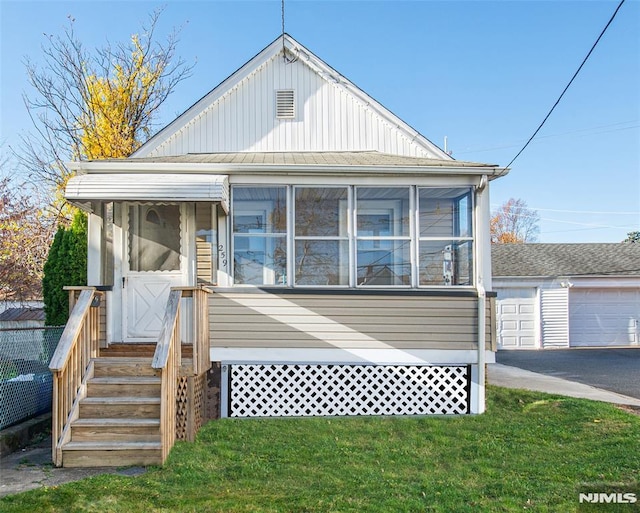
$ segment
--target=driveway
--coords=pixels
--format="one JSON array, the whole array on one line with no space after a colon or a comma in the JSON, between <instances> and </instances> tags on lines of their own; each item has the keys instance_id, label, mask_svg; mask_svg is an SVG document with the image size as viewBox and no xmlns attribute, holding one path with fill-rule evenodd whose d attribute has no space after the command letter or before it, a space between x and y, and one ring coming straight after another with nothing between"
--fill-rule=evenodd
<instances>
[{"instance_id":1,"label":"driveway","mask_svg":"<svg viewBox=\"0 0 640 513\"><path fill-rule=\"evenodd\" d=\"M511 350L507 351L498 351L496 358L497 363L516 367L535 372L585 384L624 395L640 399L640 348L623 348L617 349L610 348L606 349L583 349L524 351Z\"/></svg>"}]
</instances>

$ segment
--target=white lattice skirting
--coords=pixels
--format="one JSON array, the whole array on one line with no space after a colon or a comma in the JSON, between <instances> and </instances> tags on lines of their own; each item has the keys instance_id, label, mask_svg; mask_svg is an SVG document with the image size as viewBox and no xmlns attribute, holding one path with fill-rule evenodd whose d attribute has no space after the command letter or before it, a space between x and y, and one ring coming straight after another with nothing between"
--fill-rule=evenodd
<instances>
[{"instance_id":1,"label":"white lattice skirting","mask_svg":"<svg viewBox=\"0 0 640 513\"><path fill-rule=\"evenodd\" d=\"M394 365L331 365L309 364L234 364L227 366L228 378L228 417L262 417L315 416L465 414L470 412L470 366Z\"/></svg>"}]
</instances>

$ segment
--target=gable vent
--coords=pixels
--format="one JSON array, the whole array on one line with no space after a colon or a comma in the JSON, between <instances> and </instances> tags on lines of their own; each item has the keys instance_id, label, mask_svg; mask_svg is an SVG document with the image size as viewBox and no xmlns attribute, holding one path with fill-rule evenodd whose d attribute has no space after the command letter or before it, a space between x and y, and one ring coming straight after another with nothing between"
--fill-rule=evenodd
<instances>
[{"instance_id":1,"label":"gable vent","mask_svg":"<svg viewBox=\"0 0 640 513\"><path fill-rule=\"evenodd\" d=\"M276 117L279 119L290 119L295 117L295 97L294 90L276 90Z\"/></svg>"}]
</instances>

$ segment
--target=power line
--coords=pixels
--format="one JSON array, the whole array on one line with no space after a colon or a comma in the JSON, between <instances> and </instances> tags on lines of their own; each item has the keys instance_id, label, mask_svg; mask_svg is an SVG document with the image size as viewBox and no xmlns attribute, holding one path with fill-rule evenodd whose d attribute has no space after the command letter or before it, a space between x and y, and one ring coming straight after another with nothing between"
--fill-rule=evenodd
<instances>
[{"instance_id":1,"label":"power line","mask_svg":"<svg viewBox=\"0 0 640 513\"><path fill-rule=\"evenodd\" d=\"M594 50L608 28L613 21L625 1L626 0L621 0L613 14L584 59L550 110L533 134L522 148L510 162L504 167L509 168L513 163L527 147L536 136L561 100L568 89L571 85Z\"/></svg>"},{"instance_id":2,"label":"power line","mask_svg":"<svg viewBox=\"0 0 640 513\"><path fill-rule=\"evenodd\" d=\"M606 215L640 215L640 211L605 211L583 210L579 210L557 209L547 208L531 207L527 206L528 209L535 211L541 211L562 213L581 214ZM492 203L490 207L495 207L499 208L503 205Z\"/></svg>"},{"instance_id":3,"label":"power line","mask_svg":"<svg viewBox=\"0 0 640 513\"><path fill-rule=\"evenodd\" d=\"M537 140L569 136L573 136L582 137L622 131L635 129L640 127L640 124L634 124L627 126L620 127L620 125L628 125L632 123L637 123L637 119L633 121L627 121L587 128L579 129L557 133L538 136ZM518 147L522 144L522 140L509 142L499 143L495 146L491 147L471 148L467 147L466 149L459 151L455 151L456 155L472 153L477 153Z\"/></svg>"}]
</instances>

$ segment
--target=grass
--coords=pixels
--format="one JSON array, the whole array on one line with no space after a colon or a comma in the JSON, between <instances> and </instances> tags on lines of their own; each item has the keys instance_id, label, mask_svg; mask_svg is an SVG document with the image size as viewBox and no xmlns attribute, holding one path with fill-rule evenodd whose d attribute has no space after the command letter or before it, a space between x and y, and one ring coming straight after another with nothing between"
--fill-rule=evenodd
<instances>
[{"instance_id":1,"label":"grass","mask_svg":"<svg viewBox=\"0 0 640 513\"><path fill-rule=\"evenodd\" d=\"M240 420L229 419L211 422L200 431L196 443L177 443L164 468L154 468L139 477L104 475L55 487L31 491L0 499L1 512L131 512L413 512L538 511L543 512L592 511L631 511L634 505L578 505L579 493L586 490L599 492L618 491L640 494L640 417L603 403L536 393L489 387L487 413L481 416L404 418L331 418Z\"/></svg>"}]
</instances>

